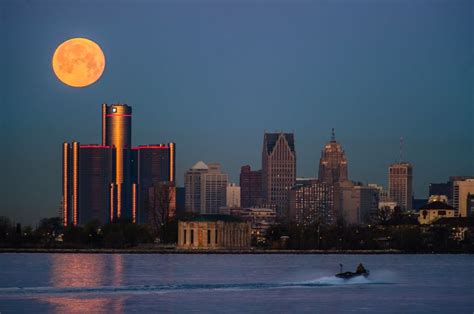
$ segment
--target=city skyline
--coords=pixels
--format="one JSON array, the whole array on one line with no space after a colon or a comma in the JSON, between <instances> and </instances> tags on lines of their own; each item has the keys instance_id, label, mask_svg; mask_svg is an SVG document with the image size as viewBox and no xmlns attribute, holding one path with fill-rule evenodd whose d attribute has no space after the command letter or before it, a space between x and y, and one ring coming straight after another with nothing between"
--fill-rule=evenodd
<instances>
[{"instance_id":1,"label":"city skyline","mask_svg":"<svg viewBox=\"0 0 474 314\"><path fill-rule=\"evenodd\" d=\"M472 127L472 24L469 1L461 1L450 6L423 3L347 4L307 3L296 6L253 4L203 5L195 12L190 5L142 4L133 6L98 4L18 4L6 1L3 5L0 33L6 38L1 60L5 75L0 77L4 108L1 124L2 141L9 151L0 157L3 177L1 189L6 192L0 202L1 213L26 224L36 223L40 218L57 215L61 198L61 155L57 144L74 139L84 143L97 143L100 131L96 108L102 103L121 102L133 106L135 113L133 143L177 142L179 146L176 177L179 186L183 185L183 173L200 159L220 163L232 182L237 182L241 166L247 164L257 171L260 167L261 134L278 130L294 133L298 158L297 177L317 177L317 161L323 146L330 138L330 130L334 127L349 164L349 179L380 184L387 188L387 167L398 160L398 138L405 138L404 158L414 166L414 197L427 197L429 183L445 182L452 175L472 175L474 133ZM74 36L90 38L102 46L107 61L104 74L98 82L86 88L76 89L65 86L55 78L51 68L51 57L58 44ZM109 14L117 19L104 19ZM125 18L124 10L132 19ZM77 16L88 17L78 21Z\"/></svg>"}]
</instances>

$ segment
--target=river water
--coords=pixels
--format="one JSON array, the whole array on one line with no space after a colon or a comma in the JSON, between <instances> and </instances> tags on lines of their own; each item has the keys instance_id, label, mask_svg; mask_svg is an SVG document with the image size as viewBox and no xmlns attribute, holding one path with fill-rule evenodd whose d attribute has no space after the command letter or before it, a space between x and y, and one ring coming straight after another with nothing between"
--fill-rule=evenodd
<instances>
[{"instance_id":1,"label":"river water","mask_svg":"<svg viewBox=\"0 0 474 314\"><path fill-rule=\"evenodd\" d=\"M4 253L0 255L0 313L40 313L45 312L68 313L105 313L140 312L182 313L189 312L226 313L266 312L271 313L361 313L474 313L474 255L254 255L135 254L48 254ZM345 280L333 277L339 270L339 263L344 264L344 270L353 270L360 261L371 271L370 277Z\"/></svg>"}]
</instances>

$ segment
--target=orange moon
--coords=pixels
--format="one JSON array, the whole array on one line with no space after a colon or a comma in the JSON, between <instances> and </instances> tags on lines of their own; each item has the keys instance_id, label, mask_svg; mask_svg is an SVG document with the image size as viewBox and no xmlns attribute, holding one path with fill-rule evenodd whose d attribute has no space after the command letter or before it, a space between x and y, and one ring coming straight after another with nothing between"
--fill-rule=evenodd
<instances>
[{"instance_id":1,"label":"orange moon","mask_svg":"<svg viewBox=\"0 0 474 314\"><path fill-rule=\"evenodd\" d=\"M54 72L60 81L67 85L74 87L84 87L94 83L102 76L105 66L105 57L103 52L99 45L89 39L83 38L73 38L64 42L57 47L52 58L52 66Z\"/></svg>"}]
</instances>

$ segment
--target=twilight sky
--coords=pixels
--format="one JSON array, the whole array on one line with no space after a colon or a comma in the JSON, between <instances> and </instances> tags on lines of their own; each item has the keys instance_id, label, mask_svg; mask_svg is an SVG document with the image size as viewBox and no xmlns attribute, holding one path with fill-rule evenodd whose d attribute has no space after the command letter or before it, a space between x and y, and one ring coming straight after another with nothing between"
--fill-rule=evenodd
<instances>
[{"instance_id":1,"label":"twilight sky","mask_svg":"<svg viewBox=\"0 0 474 314\"><path fill-rule=\"evenodd\" d=\"M63 141L100 142L100 104L122 102L133 106L133 145L173 141L177 142L177 164L178 184L183 184L183 173L197 161L220 162L233 181L237 182L241 165L249 164L254 168L260 168L263 131L295 131L298 176L315 176L321 150L333 127L349 159L349 179L387 185L387 166L398 160L400 135L405 138L405 159L413 163L415 197L426 197L429 182L446 182L449 176L474 174L474 5L472 1L400 1L392 0L370 1L341 0L329 1L133 1L73 1L47 1L5 0L0 2L0 99L1 181L0 213L23 223L34 224L42 217L57 215L61 197L61 145ZM97 83L81 89L66 86L57 80L51 69L51 59L56 46L72 37L86 37L98 43L106 55L106 71Z\"/></svg>"}]
</instances>

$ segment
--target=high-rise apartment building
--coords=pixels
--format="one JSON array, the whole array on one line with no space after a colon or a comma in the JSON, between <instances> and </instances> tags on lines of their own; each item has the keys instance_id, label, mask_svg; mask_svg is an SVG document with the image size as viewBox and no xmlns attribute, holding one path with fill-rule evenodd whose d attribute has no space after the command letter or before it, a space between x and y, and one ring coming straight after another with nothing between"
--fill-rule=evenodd
<instances>
[{"instance_id":1,"label":"high-rise apartment building","mask_svg":"<svg viewBox=\"0 0 474 314\"><path fill-rule=\"evenodd\" d=\"M412 170L412 164L405 162L398 162L400 163L395 163L389 166L389 180L388 184L389 188L389 195L391 200L397 203L398 206L403 210L411 210L412 208L413 189L412 186L413 175Z\"/></svg>"},{"instance_id":2,"label":"high-rise apartment building","mask_svg":"<svg viewBox=\"0 0 474 314\"><path fill-rule=\"evenodd\" d=\"M241 206L245 208L256 206L258 206L263 203L262 194L262 170L252 171L250 165L246 165L241 167L240 177L241 199Z\"/></svg>"},{"instance_id":3,"label":"high-rise apartment building","mask_svg":"<svg viewBox=\"0 0 474 314\"><path fill-rule=\"evenodd\" d=\"M130 219L134 222L145 222L139 219L144 212L143 205L145 190L158 182L169 182L174 183L175 165L175 143L134 147L131 146L131 130L132 108L124 104L102 104L102 145L82 145L77 142L63 144L63 199L62 204L63 224L84 224L91 220L98 220L103 223L123 218Z\"/></svg>"},{"instance_id":4,"label":"high-rise apartment building","mask_svg":"<svg viewBox=\"0 0 474 314\"><path fill-rule=\"evenodd\" d=\"M340 143L336 141L335 136L334 129L332 129L332 134L331 141L326 144L321 154L319 165L319 175L318 177L321 182L329 184L334 184L339 182L343 182L348 180L348 166L346 157L343 149Z\"/></svg>"},{"instance_id":5,"label":"high-rise apartment building","mask_svg":"<svg viewBox=\"0 0 474 314\"><path fill-rule=\"evenodd\" d=\"M282 217L288 215L289 202L289 192L295 183L296 177L296 158L294 134L290 133L265 133L264 137L262 155L262 194L266 204L276 205L277 212L277 216Z\"/></svg>"}]
</instances>

